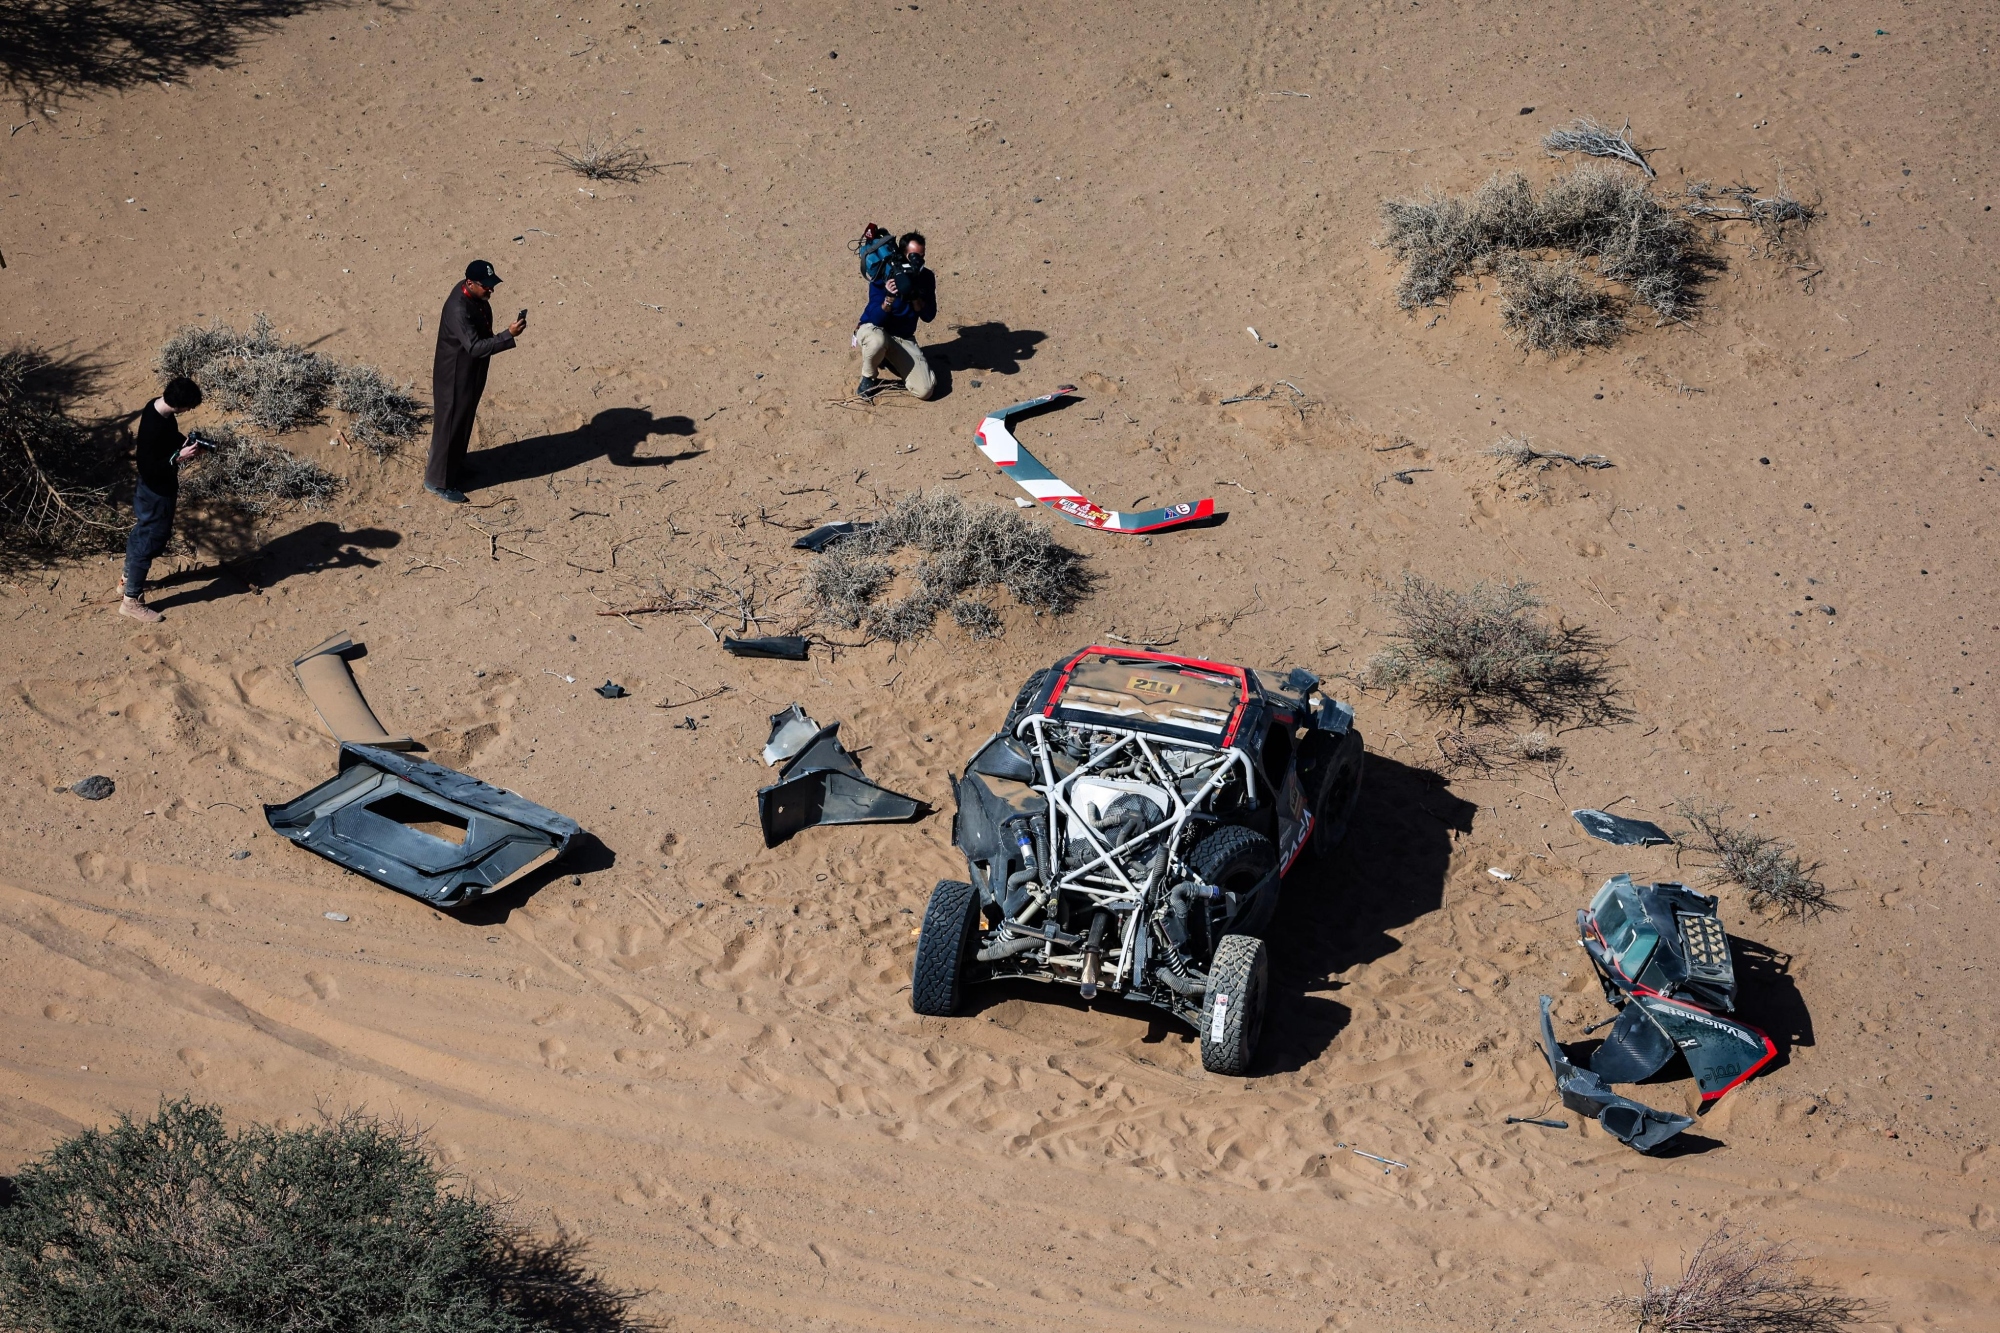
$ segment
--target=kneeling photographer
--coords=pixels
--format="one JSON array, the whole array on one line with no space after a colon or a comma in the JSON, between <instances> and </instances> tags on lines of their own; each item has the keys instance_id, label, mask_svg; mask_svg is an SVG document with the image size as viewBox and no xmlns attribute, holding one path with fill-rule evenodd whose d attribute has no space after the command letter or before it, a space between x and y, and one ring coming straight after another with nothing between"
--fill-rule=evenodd
<instances>
[{"instance_id":1,"label":"kneeling photographer","mask_svg":"<svg viewBox=\"0 0 2000 1333\"><path fill-rule=\"evenodd\" d=\"M902 379L902 387L917 399L929 399L937 389L935 377L914 337L918 321L931 322L937 314L934 274L924 265L925 237L913 231L893 240L891 234L871 224L865 229L858 248L863 276L870 280L869 300L856 329L853 343L862 352L861 378L856 392L864 399L871 399L885 387L879 373L885 368Z\"/></svg>"}]
</instances>

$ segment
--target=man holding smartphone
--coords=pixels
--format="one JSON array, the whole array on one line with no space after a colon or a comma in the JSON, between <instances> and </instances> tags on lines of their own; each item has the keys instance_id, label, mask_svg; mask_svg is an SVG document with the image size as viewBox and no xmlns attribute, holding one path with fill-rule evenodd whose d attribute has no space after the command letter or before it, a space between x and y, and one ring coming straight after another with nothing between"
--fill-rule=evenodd
<instances>
[{"instance_id":1,"label":"man holding smartphone","mask_svg":"<svg viewBox=\"0 0 2000 1333\"><path fill-rule=\"evenodd\" d=\"M176 424L178 414L201 405L203 393L193 380L181 375L168 381L161 394L139 413L136 441L137 482L133 498L135 522L127 541L119 613L145 623L158 623L163 615L144 603L144 593L151 562L164 552L170 538L177 501L180 466L198 455L202 444L189 443Z\"/></svg>"},{"instance_id":2,"label":"man holding smartphone","mask_svg":"<svg viewBox=\"0 0 2000 1333\"><path fill-rule=\"evenodd\" d=\"M521 310L512 324L495 335L489 297L501 281L490 261L474 260L448 298L439 321L433 372L433 435L424 481L427 491L450 503L463 504L468 499L456 486L487 379L490 357L513 346L526 325L527 310Z\"/></svg>"}]
</instances>

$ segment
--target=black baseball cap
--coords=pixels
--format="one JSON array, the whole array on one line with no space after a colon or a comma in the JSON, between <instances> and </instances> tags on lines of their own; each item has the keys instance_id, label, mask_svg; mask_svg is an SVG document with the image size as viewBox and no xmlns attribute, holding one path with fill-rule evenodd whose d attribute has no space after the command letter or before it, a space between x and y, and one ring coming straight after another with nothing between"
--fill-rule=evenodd
<instances>
[{"instance_id":1,"label":"black baseball cap","mask_svg":"<svg viewBox=\"0 0 2000 1333\"><path fill-rule=\"evenodd\" d=\"M465 278L489 287L498 286L501 281L492 264L485 260L475 260L468 265L465 271Z\"/></svg>"}]
</instances>

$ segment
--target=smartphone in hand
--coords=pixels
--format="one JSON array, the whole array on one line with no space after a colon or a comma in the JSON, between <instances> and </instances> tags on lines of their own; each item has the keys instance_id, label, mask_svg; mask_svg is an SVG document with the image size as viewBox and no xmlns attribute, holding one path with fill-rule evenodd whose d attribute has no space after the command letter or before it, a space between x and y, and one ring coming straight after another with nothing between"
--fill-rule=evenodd
<instances>
[{"instance_id":1,"label":"smartphone in hand","mask_svg":"<svg viewBox=\"0 0 2000 1333\"><path fill-rule=\"evenodd\" d=\"M528 315L528 310L524 308L517 312L517 322L525 325Z\"/></svg>"}]
</instances>

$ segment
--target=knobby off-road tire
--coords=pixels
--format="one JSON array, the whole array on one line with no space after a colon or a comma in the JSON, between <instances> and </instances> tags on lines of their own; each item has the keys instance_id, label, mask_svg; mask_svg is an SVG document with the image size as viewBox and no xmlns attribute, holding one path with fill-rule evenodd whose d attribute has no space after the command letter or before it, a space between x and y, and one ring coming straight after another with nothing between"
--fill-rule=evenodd
<instances>
[{"instance_id":1,"label":"knobby off-road tire","mask_svg":"<svg viewBox=\"0 0 2000 1333\"><path fill-rule=\"evenodd\" d=\"M1049 668L1042 668L1031 674L1020 689L1003 722L1002 734L1010 736L1032 699L1047 677Z\"/></svg>"},{"instance_id":2,"label":"knobby off-road tire","mask_svg":"<svg viewBox=\"0 0 2000 1333\"><path fill-rule=\"evenodd\" d=\"M1348 833L1361 788L1364 760L1364 745L1361 733L1352 729L1339 739L1327 761L1327 772L1318 791L1314 808L1315 824L1310 840L1313 853L1319 857L1328 856L1336 850Z\"/></svg>"},{"instance_id":3,"label":"knobby off-road tire","mask_svg":"<svg viewBox=\"0 0 2000 1333\"><path fill-rule=\"evenodd\" d=\"M1277 852L1270 840L1254 830L1238 826L1225 826L1210 833L1199 842L1188 856L1188 866L1206 883L1240 895L1248 892L1277 866Z\"/></svg>"},{"instance_id":4,"label":"knobby off-road tire","mask_svg":"<svg viewBox=\"0 0 2000 1333\"><path fill-rule=\"evenodd\" d=\"M911 1004L916 1014L932 1016L950 1016L956 1013L963 997L964 979L977 935L978 896L967 882L942 880L935 886L922 924L912 973Z\"/></svg>"},{"instance_id":5,"label":"knobby off-road tire","mask_svg":"<svg viewBox=\"0 0 2000 1333\"><path fill-rule=\"evenodd\" d=\"M1209 973L1209 984L1203 1000L1200 1042L1203 1067L1211 1073L1240 1077L1248 1072L1261 1034L1267 991L1267 957L1264 942L1252 936L1226 935L1217 948Z\"/></svg>"}]
</instances>

